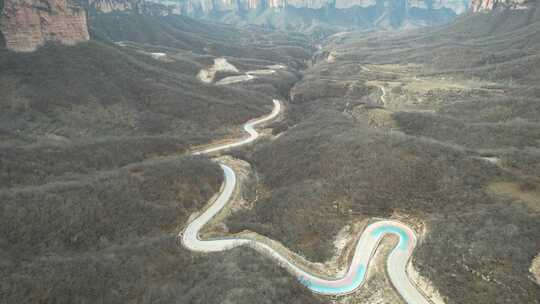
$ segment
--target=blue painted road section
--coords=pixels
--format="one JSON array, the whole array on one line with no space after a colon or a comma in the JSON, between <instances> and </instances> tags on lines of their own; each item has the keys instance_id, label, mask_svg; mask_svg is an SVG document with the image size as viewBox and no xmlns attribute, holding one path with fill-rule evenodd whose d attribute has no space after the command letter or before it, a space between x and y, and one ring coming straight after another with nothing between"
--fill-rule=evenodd
<instances>
[{"instance_id":1,"label":"blue painted road section","mask_svg":"<svg viewBox=\"0 0 540 304\"><path fill-rule=\"evenodd\" d=\"M407 249L409 245L409 237L406 231L398 227L392 226L383 226L376 229L372 232L373 237L377 238L381 237L385 234L395 234L399 236L399 242L397 248L403 250L408 250Z\"/></svg>"}]
</instances>

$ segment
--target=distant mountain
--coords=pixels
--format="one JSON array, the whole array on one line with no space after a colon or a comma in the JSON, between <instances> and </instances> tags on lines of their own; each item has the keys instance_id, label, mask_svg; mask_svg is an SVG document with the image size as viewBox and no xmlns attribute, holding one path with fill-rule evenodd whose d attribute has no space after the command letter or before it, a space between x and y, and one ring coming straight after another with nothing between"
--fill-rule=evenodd
<instances>
[{"instance_id":1,"label":"distant mountain","mask_svg":"<svg viewBox=\"0 0 540 304\"><path fill-rule=\"evenodd\" d=\"M466 11L468 7L467 0L247 0L71 0L2 0L0 19L0 45L16 51L32 51L47 41L55 41L67 44L72 44L89 39L87 16L103 13L128 11L132 13L156 16L183 15L220 21L240 25L255 24L273 28L292 30L309 30L313 32L336 32L350 29L405 28L436 24L449 21L457 15ZM478 7L490 7L482 2Z\"/></svg>"},{"instance_id":2,"label":"distant mountain","mask_svg":"<svg viewBox=\"0 0 540 304\"><path fill-rule=\"evenodd\" d=\"M371 0L182 0L178 1L170 0L155 0L164 3L171 3L180 2L188 12L193 12L199 10L204 12L219 11L235 11L264 9L271 8L275 9L294 8L301 8L318 9L332 7L338 9L349 9L357 6L364 8L375 6L403 6L407 8L434 9L438 9L447 8L452 10L457 14L465 12L468 6L468 1L440 0L425 0L397 1L393 0L389 1Z\"/></svg>"},{"instance_id":3,"label":"distant mountain","mask_svg":"<svg viewBox=\"0 0 540 304\"><path fill-rule=\"evenodd\" d=\"M171 13L213 19L233 23L253 23L271 27L293 29L306 29L317 26L329 26L346 29L357 28L365 29L378 28L403 28L443 23L452 20L455 16L467 12L469 5L469 0L177 0L151 0L169 7Z\"/></svg>"}]
</instances>

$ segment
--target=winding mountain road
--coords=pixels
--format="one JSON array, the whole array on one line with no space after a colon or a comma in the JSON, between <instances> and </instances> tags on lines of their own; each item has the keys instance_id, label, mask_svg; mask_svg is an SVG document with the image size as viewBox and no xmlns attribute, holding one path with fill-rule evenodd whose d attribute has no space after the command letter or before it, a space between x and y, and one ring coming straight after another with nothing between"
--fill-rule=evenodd
<instances>
[{"instance_id":1,"label":"winding mountain road","mask_svg":"<svg viewBox=\"0 0 540 304\"><path fill-rule=\"evenodd\" d=\"M225 179L222 189L216 200L200 214L196 215L179 235L183 245L190 250L200 252L215 252L228 250L240 246L248 246L273 259L296 277L299 281L313 292L328 295L342 295L352 293L360 287L365 280L369 263L382 238L387 235L392 234L399 238L399 242L390 254L387 261L387 269L389 277L394 287L404 300L410 304L427 304L431 303L415 285L409 279L406 270L417 241L414 231L404 224L394 220L383 220L375 222L366 227L357 243L351 263L345 275L337 278L327 278L315 275L297 265L286 256L265 243L250 239L235 237L226 237L206 240L202 240L199 236L201 229L225 207L232 197L236 186L236 174L231 168L224 164L220 163ZM259 137L259 133L255 130L255 126L271 120L278 116L281 110L281 104L278 100L274 100L274 109L268 116L246 123L243 128L250 136L238 141L217 146L200 151L193 154L206 154L219 151L226 150L253 142Z\"/></svg>"},{"instance_id":2,"label":"winding mountain road","mask_svg":"<svg viewBox=\"0 0 540 304\"><path fill-rule=\"evenodd\" d=\"M215 152L222 151L237 147L251 143L259 137L259 133L254 129L255 126L271 120L277 117L281 111L281 103L277 100L273 99L274 107L271 113L265 117L247 122L244 126L244 130L249 134L249 137L232 143L224 144L213 147L192 153L195 155L207 154Z\"/></svg>"}]
</instances>

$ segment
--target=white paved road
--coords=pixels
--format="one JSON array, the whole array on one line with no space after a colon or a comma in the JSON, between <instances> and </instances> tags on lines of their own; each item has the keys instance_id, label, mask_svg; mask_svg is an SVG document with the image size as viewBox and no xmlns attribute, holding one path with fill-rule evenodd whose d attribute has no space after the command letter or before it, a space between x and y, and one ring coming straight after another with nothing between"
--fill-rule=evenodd
<instances>
[{"instance_id":1,"label":"white paved road","mask_svg":"<svg viewBox=\"0 0 540 304\"><path fill-rule=\"evenodd\" d=\"M351 264L346 274L338 278L328 278L317 276L302 268L268 245L254 240L233 237L207 240L200 240L199 235L200 230L225 207L232 197L236 184L236 176L233 170L224 164L219 164L224 172L225 181L219 196L206 210L194 218L187 226L181 234L182 245L191 250L201 252L214 252L227 250L240 246L249 246L273 259L298 278L300 282L314 292L329 295L341 295L353 292L363 284L370 261L381 239L388 234L393 234L399 236L399 243L392 251L387 261L387 270L392 284L405 301L410 304L429 304L430 302L409 279L406 270L417 241L415 234L409 227L402 223L390 220L382 220L369 225L363 232L356 247ZM271 114L263 118L248 122L243 127L250 136L236 142L218 146L201 151L195 154L204 154L240 146L254 141L260 134L253 128L257 125L275 118L280 113L281 105L279 101L274 100L274 109Z\"/></svg>"},{"instance_id":2,"label":"white paved road","mask_svg":"<svg viewBox=\"0 0 540 304\"><path fill-rule=\"evenodd\" d=\"M235 142L216 146L200 151L194 152L193 155L208 154L214 152L226 150L237 147L247 144L251 143L259 137L259 133L254 129L254 126L258 125L271 120L277 117L281 111L281 104L278 100L274 99L273 101L274 105L273 111L268 115L262 118L254 120L248 122L244 125L244 129L250 136Z\"/></svg>"},{"instance_id":3,"label":"white paved road","mask_svg":"<svg viewBox=\"0 0 540 304\"><path fill-rule=\"evenodd\" d=\"M257 78L257 76L271 75L276 73L276 70L272 69L272 67L276 68L277 69L281 69L282 66L276 65L278 66L269 66L270 69L257 70L251 71L246 72L245 75L231 76L222 79L216 82L216 85L227 85L251 80Z\"/></svg>"}]
</instances>

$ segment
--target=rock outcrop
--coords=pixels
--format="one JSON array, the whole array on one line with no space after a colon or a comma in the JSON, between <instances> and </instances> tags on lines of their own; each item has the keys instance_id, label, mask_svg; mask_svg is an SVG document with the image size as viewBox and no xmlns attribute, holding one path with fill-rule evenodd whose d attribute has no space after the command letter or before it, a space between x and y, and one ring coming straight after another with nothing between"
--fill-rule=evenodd
<instances>
[{"instance_id":1,"label":"rock outcrop","mask_svg":"<svg viewBox=\"0 0 540 304\"><path fill-rule=\"evenodd\" d=\"M470 7L471 12L476 13L486 11L490 11L501 8L502 9L506 8L507 9L527 9L532 1L528 0L472 0Z\"/></svg>"},{"instance_id":2,"label":"rock outcrop","mask_svg":"<svg viewBox=\"0 0 540 304\"><path fill-rule=\"evenodd\" d=\"M87 27L86 13L83 8L67 0L4 0L4 8L0 20L0 36L3 36L5 46L9 49L17 51L33 51L41 45L48 41L55 41L65 44L72 45L89 39L89 35Z\"/></svg>"},{"instance_id":3,"label":"rock outcrop","mask_svg":"<svg viewBox=\"0 0 540 304\"><path fill-rule=\"evenodd\" d=\"M106 13L118 11L132 11L140 13L143 13L145 5L145 0L85 0L84 5L87 9L92 10L99 12Z\"/></svg>"}]
</instances>

